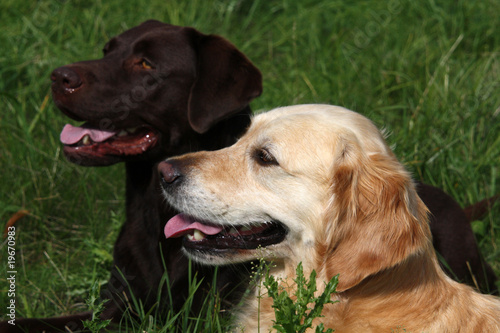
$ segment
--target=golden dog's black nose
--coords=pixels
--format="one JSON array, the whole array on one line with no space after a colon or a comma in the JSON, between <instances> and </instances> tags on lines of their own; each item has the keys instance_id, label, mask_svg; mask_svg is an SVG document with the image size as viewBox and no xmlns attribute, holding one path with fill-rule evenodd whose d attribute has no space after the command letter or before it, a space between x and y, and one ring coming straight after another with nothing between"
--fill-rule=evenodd
<instances>
[{"instance_id":1,"label":"golden dog's black nose","mask_svg":"<svg viewBox=\"0 0 500 333\"><path fill-rule=\"evenodd\" d=\"M167 187L167 186L172 184L182 176L181 172L180 171L176 166L174 161L167 160L162 162L158 164L158 170L161 181L162 187Z\"/></svg>"}]
</instances>

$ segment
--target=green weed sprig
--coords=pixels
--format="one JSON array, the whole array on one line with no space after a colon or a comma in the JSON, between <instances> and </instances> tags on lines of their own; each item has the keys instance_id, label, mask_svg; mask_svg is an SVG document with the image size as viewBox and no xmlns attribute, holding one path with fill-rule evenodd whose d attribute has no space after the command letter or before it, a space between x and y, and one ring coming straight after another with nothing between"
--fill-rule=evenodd
<instances>
[{"instance_id":1,"label":"green weed sprig","mask_svg":"<svg viewBox=\"0 0 500 333\"><path fill-rule=\"evenodd\" d=\"M312 327L312 323L315 318L322 317L321 313L325 304L332 304L339 301L331 301L331 296L336 290L338 282L338 276L335 276L327 283L323 292L318 298L313 295L317 291L316 284L316 273L313 269L308 280L304 277L302 263L300 263L295 271L297 276L294 280L297 287L295 294L296 300L292 299L284 288L279 286L277 279L270 275L267 269L263 284L267 289L269 295L273 300L273 306L276 319L273 326L278 332L305 332L306 329ZM325 328L322 322L316 328L315 333L323 333ZM325 332L330 333L335 330L329 328ZM313 304L312 308L309 306Z\"/></svg>"},{"instance_id":2,"label":"green weed sprig","mask_svg":"<svg viewBox=\"0 0 500 333\"><path fill-rule=\"evenodd\" d=\"M98 282L95 282L91 288L90 294L86 302L87 305L92 312L92 319L83 321L84 327L94 333L99 332L108 327L111 321L112 320L104 320L100 318L100 316L104 309L104 305L106 301L100 298L100 286Z\"/></svg>"}]
</instances>

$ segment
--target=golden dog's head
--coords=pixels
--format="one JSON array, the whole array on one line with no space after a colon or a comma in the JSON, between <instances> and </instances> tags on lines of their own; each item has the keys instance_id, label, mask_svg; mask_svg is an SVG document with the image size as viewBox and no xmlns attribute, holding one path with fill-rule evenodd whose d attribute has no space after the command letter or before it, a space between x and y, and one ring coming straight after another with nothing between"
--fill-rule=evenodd
<instances>
[{"instance_id":1,"label":"golden dog's head","mask_svg":"<svg viewBox=\"0 0 500 333\"><path fill-rule=\"evenodd\" d=\"M348 289L370 275L402 262L409 256L418 254L430 245L430 233L426 220L427 210L416 194L411 178L389 149L377 128L365 117L343 108L325 105L299 105L280 108L256 116L246 134L233 146L214 152L198 152L170 159L159 164L159 168L165 199L182 213L169 221L164 229L166 237L186 236L183 243L185 253L198 262L217 265L246 261L259 258L275 260L292 270L301 261L306 269L315 269L328 278L340 272L339 290Z\"/></svg>"}]
</instances>

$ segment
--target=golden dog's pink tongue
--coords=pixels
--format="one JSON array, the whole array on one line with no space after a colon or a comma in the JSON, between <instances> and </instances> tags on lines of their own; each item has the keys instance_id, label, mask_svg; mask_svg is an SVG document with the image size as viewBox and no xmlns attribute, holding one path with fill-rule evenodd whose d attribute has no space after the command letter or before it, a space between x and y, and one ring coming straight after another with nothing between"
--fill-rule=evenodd
<instances>
[{"instance_id":1,"label":"golden dog's pink tongue","mask_svg":"<svg viewBox=\"0 0 500 333\"><path fill-rule=\"evenodd\" d=\"M166 225L164 229L164 233L166 238L171 238L180 237L191 232L195 230L199 230L206 235L214 235L222 231L224 229L221 227L208 225L198 222L194 220L190 217L183 214L178 214L169 220Z\"/></svg>"},{"instance_id":2,"label":"golden dog's pink tongue","mask_svg":"<svg viewBox=\"0 0 500 333\"><path fill-rule=\"evenodd\" d=\"M116 132L112 131L108 131L98 130L93 128L89 128L84 125L81 127L76 127L69 124L66 124L62 131L60 135L60 141L64 144L69 145L74 144L81 140L85 135L89 135L93 142L102 142L117 134Z\"/></svg>"}]
</instances>

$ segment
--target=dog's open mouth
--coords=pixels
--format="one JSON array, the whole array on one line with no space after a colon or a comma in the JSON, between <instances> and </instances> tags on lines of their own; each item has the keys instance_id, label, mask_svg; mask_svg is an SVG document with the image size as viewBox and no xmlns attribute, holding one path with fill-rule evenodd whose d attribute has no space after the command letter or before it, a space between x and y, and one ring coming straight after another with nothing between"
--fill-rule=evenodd
<instances>
[{"instance_id":1,"label":"dog's open mouth","mask_svg":"<svg viewBox=\"0 0 500 333\"><path fill-rule=\"evenodd\" d=\"M159 140L157 132L150 127L144 126L134 128L111 131L100 130L88 124L77 127L67 124L63 129L60 136L60 140L64 145L64 152L68 157L76 159L78 164L93 165L103 165L115 163L122 157L142 154L155 146Z\"/></svg>"},{"instance_id":2,"label":"dog's open mouth","mask_svg":"<svg viewBox=\"0 0 500 333\"><path fill-rule=\"evenodd\" d=\"M180 214L175 216L167 222L164 231L166 238L180 237L184 236L184 247L200 250L250 249L254 249L279 243L284 240L287 233L286 229L281 222L277 222L259 223L247 225L233 226L221 226L223 225L196 221L195 219L184 214Z\"/></svg>"}]
</instances>

